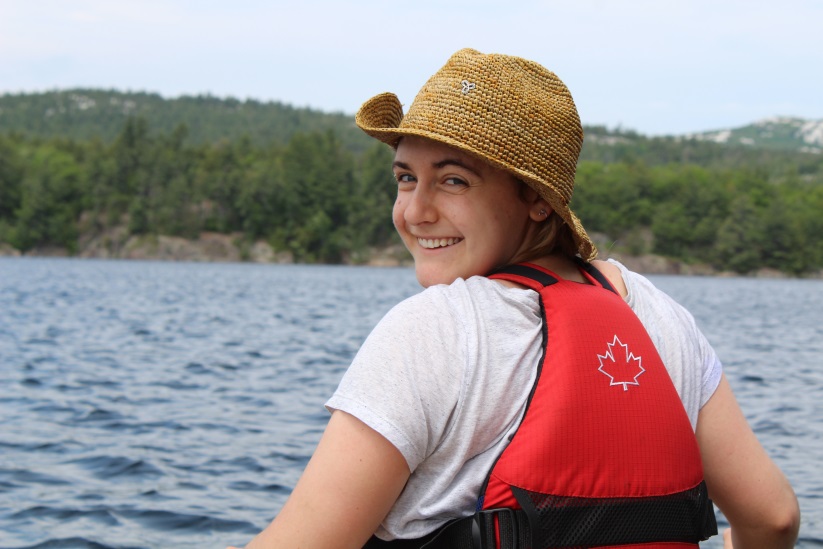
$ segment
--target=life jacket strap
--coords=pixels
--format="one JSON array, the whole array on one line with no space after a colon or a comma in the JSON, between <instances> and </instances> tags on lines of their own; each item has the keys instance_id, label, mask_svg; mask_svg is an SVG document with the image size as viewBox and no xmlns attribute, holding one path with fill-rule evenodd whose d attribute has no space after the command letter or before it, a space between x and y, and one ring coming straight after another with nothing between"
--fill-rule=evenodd
<instances>
[{"instance_id":1,"label":"life jacket strap","mask_svg":"<svg viewBox=\"0 0 823 549\"><path fill-rule=\"evenodd\" d=\"M574 257L575 261L578 265L581 268L599 283L606 289L611 291L619 296L619 292L614 288L605 275L590 263L578 257Z\"/></svg>"},{"instance_id":2,"label":"life jacket strap","mask_svg":"<svg viewBox=\"0 0 823 549\"><path fill-rule=\"evenodd\" d=\"M501 279L519 283L539 292L543 288L559 282L552 272L533 264L527 263L521 263L504 267L487 275L490 279ZM619 295L606 276L590 263L586 262L578 257L574 257L575 261L579 268L595 285L599 285L605 289Z\"/></svg>"},{"instance_id":3,"label":"life jacket strap","mask_svg":"<svg viewBox=\"0 0 823 549\"><path fill-rule=\"evenodd\" d=\"M363 549L495 549L524 549L531 546L531 534L526 513L521 510L507 509L482 510L473 515L452 521L429 535L415 540L403 540L383 541L373 536Z\"/></svg>"},{"instance_id":4,"label":"life jacket strap","mask_svg":"<svg viewBox=\"0 0 823 549\"><path fill-rule=\"evenodd\" d=\"M456 520L444 527L437 536L428 543L422 546L421 549L524 549L531 546L531 536L527 514L521 510L503 508L480 511L471 516Z\"/></svg>"},{"instance_id":5,"label":"life jacket strap","mask_svg":"<svg viewBox=\"0 0 823 549\"><path fill-rule=\"evenodd\" d=\"M413 540L382 541L374 536L363 549L523 549L541 547L573 548L663 543L694 547L718 532L711 500L707 496L705 481L691 489L671 495L634 498L584 498L547 496L512 487L519 503L524 509L496 509L480 511L468 517L454 520L427 536Z\"/></svg>"}]
</instances>

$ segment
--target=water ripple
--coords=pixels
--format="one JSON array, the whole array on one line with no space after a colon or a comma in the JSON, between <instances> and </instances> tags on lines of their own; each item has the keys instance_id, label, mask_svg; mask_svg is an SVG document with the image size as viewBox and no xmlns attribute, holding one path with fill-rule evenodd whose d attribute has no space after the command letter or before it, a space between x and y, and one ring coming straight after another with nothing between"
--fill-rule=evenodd
<instances>
[{"instance_id":1,"label":"water ripple","mask_svg":"<svg viewBox=\"0 0 823 549\"><path fill-rule=\"evenodd\" d=\"M0 259L0 413L4 419L0 445L0 548L91 548L220 547L243 544L275 515L306 465L329 417L323 406L366 335L388 308L419 289L409 269L20 259ZM800 547L819 547L823 538L823 486L815 456L823 455L823 295L820 282L658 277L654 281L690 308L724 360L727 373L757 434L796 486L804 515Z\"/></svg>"}]
</instances>

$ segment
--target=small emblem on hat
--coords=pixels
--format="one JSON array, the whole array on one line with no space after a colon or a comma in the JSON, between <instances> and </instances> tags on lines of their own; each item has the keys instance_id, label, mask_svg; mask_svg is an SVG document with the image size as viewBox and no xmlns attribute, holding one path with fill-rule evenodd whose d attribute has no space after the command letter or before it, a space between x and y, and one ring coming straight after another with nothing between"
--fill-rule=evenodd
<instances>
[{"instance_id":1,"label":"small emblem on hat","mask_svg":"<svg viewBox=\"0 0 823 549\"><path fill-rule=\"evenodd\" d=\"M462 93L465 95L476 88L476 84L475 83L471 83L467 80L463 80L462 83Z\"/></svg>"}]
</instances>

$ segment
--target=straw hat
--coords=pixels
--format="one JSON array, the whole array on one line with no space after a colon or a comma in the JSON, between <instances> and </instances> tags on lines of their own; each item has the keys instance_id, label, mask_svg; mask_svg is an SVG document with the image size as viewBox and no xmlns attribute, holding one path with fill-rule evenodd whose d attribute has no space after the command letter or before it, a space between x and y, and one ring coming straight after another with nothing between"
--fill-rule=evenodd
<instances>
[{"instance_id":1,"label":"straw hat","mask_svg":"<svg viewBox=\"0 0 823 549\"><path fill-rule=\"evenodd\" d=\"M421 136L455 147L509 172L535 189L571 229L581 258L591 261L596 255L596 249L569 205L573 192L576 166L583 140L581 123L570 92L557 76L540 65L522 58L497 54L484 54L471 49L463 49L454 54L448 61L421 89L404 117L399 99L392 92L377 95L362 105L355 118L357 125L369 135L396 148L401 136L410 135Z\"/></svg>"}]
</instances>

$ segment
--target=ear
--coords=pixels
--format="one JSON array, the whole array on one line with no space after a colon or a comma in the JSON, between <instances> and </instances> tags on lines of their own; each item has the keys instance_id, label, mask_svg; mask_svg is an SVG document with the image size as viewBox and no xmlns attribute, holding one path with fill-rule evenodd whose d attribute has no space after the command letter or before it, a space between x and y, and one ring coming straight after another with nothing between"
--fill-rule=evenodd
<instances>
[{"instance_id":1,"label":"ear","mask_svg":"<svg viewBox=\"0 0 823 549\"><path fill-rule=\"evenodd\" d=\"M530 219L538 223L546 220L552 214L553 210L545 200L533 189L525 183L521 181L521 196L528 206Z\"/></svg>"},{"instance_id":2,"label":"ear","mask_svg":"<svg viewBox=\"0 0 823 549\"><path fill-rule=\"evenodd\" d=\"M546 201L539 197L529 206L529 211L530 219L539 223L547 220L553 211L553 210Z\"/></svg>"}]
</instances>

